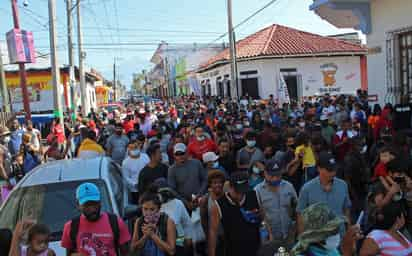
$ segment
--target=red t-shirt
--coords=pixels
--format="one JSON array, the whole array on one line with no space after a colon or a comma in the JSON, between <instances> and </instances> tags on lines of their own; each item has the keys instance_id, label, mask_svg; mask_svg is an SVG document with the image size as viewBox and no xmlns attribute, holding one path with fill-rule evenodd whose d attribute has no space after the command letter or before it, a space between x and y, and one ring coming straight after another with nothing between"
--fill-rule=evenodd
<instances>
[{"instance_id":1,"label":"red t-shirt","mask_svg":"<svg viewBox=\"0 0 412 256\"><path fill-rule=\"evenodd\" d=\"M194 158L198 159L198 160L202 161L202 157L204 153L211 152L215 152L217 151L217 147L214 141L206 138L202 141L197 141L199 140L195 139L189 142L188 149L188 154Z\"/></svg>"},{"instance_id":2,"label":"red t-shirt","mask_svg":"<svg viewBox=\"0 0 412 256\"><path fill-rule=\"evenodd\" d=\"M95 222L90 222L82 215L80 218L79 231L77 237L77 251L86 256L116 256L114 241L112 230L110 225L109 218L107 213L103 213L100 219ZM122 245L130 241L130 234L126 225L120 218L118 218L119 230L119 245ZM64 229L61 244L62 247L68 249L73 249L70 237L71 220L64 225Z\"/></svg>"},{"instance_id":3,"label":"red t-shirt","mask_svg":"<svg viewBox=\"0 0 412 256\"><path fill-rule=\"evenodd\" d=\"M65 141L65 137L64 130L60 124L58 124L54 126L53 131L54 136L56 136L57 137L57 141L59 144L63 144Z\"/></svg>"},{"instance_id":4,"label":"red t-shirt","mask_svg":"<svg viewBox=\"0 0 412 256\"><path fill-rule=\"evenodd\" d=\"M124 129L126 134L129 133L129 132L134 130L134 123L136 123L132 120L128 121L125 121L123 124L123 129Z\"/></svg>"},{"instance_id":5,"label":"red t-shirt","mask_svg":"<svg viewBox=\"0 0 412 256\"><path fill-rule=\"evenodd\" d=\"M380 177L380 176L384 177L388 176L386 164L382 163L384 162L379 162L376 166L374 170L374 174L373 179L374 180Z\"/></svg>"}]
</instances>

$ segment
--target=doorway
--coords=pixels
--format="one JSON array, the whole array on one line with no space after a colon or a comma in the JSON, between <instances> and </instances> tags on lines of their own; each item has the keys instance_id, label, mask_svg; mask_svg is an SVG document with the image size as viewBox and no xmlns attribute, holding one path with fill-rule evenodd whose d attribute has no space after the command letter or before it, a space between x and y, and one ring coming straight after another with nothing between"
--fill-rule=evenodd
<instances>
[{"instance_id":1,"label":"doorway","mask_svg":"<svg viewBox=\"0 0 412 256\"><path fill-rule=\"evenodd\" d=\"M231 98L231 82L232 81L228 80L226 82L226 96L230 98Z\"/></svg>"},{"instance_id":2,"label":"doorway","mask_svg":"<svg viewBox=\"0 0 412 256\"><path fill-rule=\"evenodd\" d=\"M242 96L244 96L248 95L248 96L253 98L254 99L258 99L259 97L258 82L258 78L244 78L246 79L241 79Z\"/></svg>"},{"instance_id":3,"label":"doorway","mask_svg":"<svg viewBox=\"0 0 412 256\"><path fill-rule=\"evenodd\" d=\"M224 97L224 89L223 82L224 81L221 80L217 81L217 93L219 97Z\"/></svg>"},{"instance_id":4,"label":"doorway","mask_svg":"<svg viewBox=\"0 0 412 256\"><path fill-rule=\"evenodd\" d=\"M298 101L299 97L298 83L298 79L297 70L295 69L281 69L280 71L283 76L284 79L288 89L288 93L291 101Z\"/></svg>"}]
</instances>

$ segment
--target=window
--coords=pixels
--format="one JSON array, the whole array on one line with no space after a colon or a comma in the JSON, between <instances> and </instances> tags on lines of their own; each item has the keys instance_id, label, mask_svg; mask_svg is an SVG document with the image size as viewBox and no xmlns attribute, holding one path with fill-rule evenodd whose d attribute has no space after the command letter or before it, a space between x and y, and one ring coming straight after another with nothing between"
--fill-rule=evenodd
<instances>
[{"instance_id":1,"label":"window","mask_svg":"<svg viewBox=\"0 0 412 256\"><path fill-rule=\"evenodd\" d=\"M403 33L399 35L399 41L400 63L400 79L401 91L401 95L409 95L409 93L412 93L412 31L408 31L410 32Z\"/></svg>"},{"instance_id":2,"label":"window","mask_svg":"<svg viewBox=\"0 0 412 256\"><path fill-rule=\"evenodd\" d=\"M124 212L122 212L124 204L124 190L123 181L119 167L115 164L114 163L110 163L110 184L112 188L115 198L117 206L119 210L119 213L121 214Z\"/></svg>"},{"instance_id":3,"label":"window","mask_svg":"<svg viewBox=\"0 0 412 256\"><path fill-rule=\"evenodd\" d=\"M61 237L64 225L67 221L80 215L76 205L76 200L75 196L77 187L84 182L91 182L97 185L101 192L101 197L102 211L107 212L113 212L105 183L100 180L81 180L81 181L47 184L20 188L12 193L10 197L6 202L0 213L0 228L8 228L13 230L17 222L23 219L31 219L35 220L39 223L44 223L48 225L52 233L51 241L58 241Z\"/></svg>"}]
</instances>

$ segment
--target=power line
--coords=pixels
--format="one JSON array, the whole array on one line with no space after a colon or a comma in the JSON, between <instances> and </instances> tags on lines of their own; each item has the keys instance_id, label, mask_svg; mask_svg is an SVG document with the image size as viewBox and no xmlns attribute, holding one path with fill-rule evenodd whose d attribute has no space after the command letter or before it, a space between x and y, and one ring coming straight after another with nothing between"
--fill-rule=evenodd
<instances>
[{"instance_id":1,"label":"power line","mask_svg":"<svg viewBox=\"0 0 412 256\"><path fill-rule=\"evenodd\" d=\"M163 33L181 33L208 34L219 34L222 32L203 31L185 30L166 30L148 29L139 29L123 28L119 28L118 30L121 31L137 31ZM84 27L85 30L91 30L96 29L96 27ZM118 28L108 27L107 26L106 30L117 30L117 29Z\"/></svg>"},{"instance_id":2,"label":"power line","mask_svg":"<svg viewBox=\"0 0 412 256\"><path fill-rule=\"evenodd\" d=\"M247 22L261 12L267 8L271 5L280 0L271 0L261 8L254 12L254 13L243 20L235 26L233 27L233 31L234 30L241 26ZM226 32L211 42L210 43L210 44L215 42L223 38L228 35L228 32Z\"/></svg>"}]
</instances>

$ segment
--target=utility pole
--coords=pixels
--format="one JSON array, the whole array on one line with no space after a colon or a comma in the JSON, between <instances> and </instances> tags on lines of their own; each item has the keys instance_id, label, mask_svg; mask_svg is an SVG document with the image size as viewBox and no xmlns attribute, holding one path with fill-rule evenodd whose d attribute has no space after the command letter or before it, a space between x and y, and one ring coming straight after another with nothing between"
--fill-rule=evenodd
<instances>
[{"instance_id":1,"label":"utility pole","mask_svg":"<svg viewBox=\"0 0 412 256\"><path fill-rule=\"evenodd\" d=\"M113 90L114 92L113 97L113 101L116 102L117 102L117 97L116 93L117 95L116 88L116 57L114 57L113 72Z\"/></svg>"},{"instance_id":2,"label":"utility pole","mask_svg":"<svg viewBox=\"0 0 412 256\"><path fill-rule=\"evenodd\" d=\"M20 86L21 86L23 102L24 109L26 120L31 120L31 115L30 104L27 87L27 80L26 76L27 76L24 63L19 63ZM17 0L11 0L13 16L14 28L16 29L20 29L19 17L18 12Z\"/></svg>"},{"instance_id":3,"label":"utility pole","mask_svg":"<svg viewBox=\"0 0 412 256\"><path fill-rule=\"evenodd\" d=\"M75 85L76 81L75 80L74 61L73 40L73 29L72 8L72 0L66 0L67 23L68 48L69 71L69 76L70 96L71 106L70 106L72 113L72 119L74 120L76 113L76 99L75 95L76 95Z\"/></svg>"},{"instance_id":4,"label":"utility pole","mask_svg":"<svg viewBox=\"0 0 412 256\"><path fill-rule=\"evenodd\" d=\"M3 105L2 110L6 112L10 112L10 102L8 93L6 80L4 71L2 58L1 45L0 46L0 82L2 101Z\"/></svg>"},{"instance_id":5,"label":"utility pole","mask_svg":"<svg viewBox=\"0 0 412 256\"><path fill-rule=\"evenodd\" d=\"M87 94L85 76L83 61L84 57L82 35L81 26L81 0L77 0L77 15L78 37L78 43L79 65L79 73L80 81L81 97L82 109L82 113L84 117L88 114Z\"/></svg>"},{"instance_id":6,"label":"utility pole","mask_svg":"<svg viewBox=\"0 0 412 256\"><path fill-rule=\"evenodd\" d=\"M60 120L60 124L63 125L64 123L62 107L62 103L61 99L62 93L60 81L60 70L57 57L57 35L55 23L56 19L56 13L55 0L48 0L49 14L49 22L50 40L51 60L53 92L54 100L54 113L56 118L57 116Z\"/></svg>"},{"instance_id":7,"label":"utility pole","mask_svg":"<svg viewBox=\"0 0 412 256\"><path fill-rule=\"evenodd\" d=\"M236 52L234 36L234 32L232 20L232 2L231 0L227 0L227 6L228 24L229 44L230 49L231 69L231 88L232 86L234 92L236 92L232 94L238 101L239 99L239 93L238 82L237 67Z\"/></svg>"}]
</instances>

